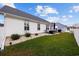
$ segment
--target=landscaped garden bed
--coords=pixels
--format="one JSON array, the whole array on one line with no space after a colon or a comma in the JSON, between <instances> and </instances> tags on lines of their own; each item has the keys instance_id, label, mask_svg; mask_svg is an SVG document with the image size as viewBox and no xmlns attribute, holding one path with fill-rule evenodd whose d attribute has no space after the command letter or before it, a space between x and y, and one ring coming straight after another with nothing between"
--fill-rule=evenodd
<instances>
[{"instance_id":1,"label":"landscaped garden bed","mask_svg":"<svg viewBox=\"0 0 79 59\"><path fill-rule=\"evenodd\" d=\"M27 55L38 56L36 55L41 56L39 55L44 56L63 56L68 55L66 56L72 55L70 56L74 55L72 56L77 55L79 55L79 47L77 45L74 37L73 34L69 33L59 33L61 34L53 35L49 35L51 36L47 35L40 37L35 38L31 40L26 41L21 43L6 47L5 46L4 52L3 50L1 55L24 55L22 56L26 55L27 57Z\"/></svg>"}]
</instances>

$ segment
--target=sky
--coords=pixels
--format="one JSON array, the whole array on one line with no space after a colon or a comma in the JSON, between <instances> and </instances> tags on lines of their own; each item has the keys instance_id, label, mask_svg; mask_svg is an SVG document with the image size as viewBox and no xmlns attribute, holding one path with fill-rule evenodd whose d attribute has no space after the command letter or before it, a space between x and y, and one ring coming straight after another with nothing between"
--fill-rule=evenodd
<instances>
[{"instance_id":1,"label":"sky","mask_svg":"<svg viewBox=\"0 0 79 59\"><path fill-rule=\"evenodd\" d=\"M63 24L66 25L70 26L71 25L79 23L79 3L3 3L5 4L0 3L0 8L4 6L5 5L7 5L17 9L21 10L25 12L36 16L46 20L50 22L58 22ZM0 17L0 22L4 21L3 20L3 17Z\"/></svg>"}]
</instances>

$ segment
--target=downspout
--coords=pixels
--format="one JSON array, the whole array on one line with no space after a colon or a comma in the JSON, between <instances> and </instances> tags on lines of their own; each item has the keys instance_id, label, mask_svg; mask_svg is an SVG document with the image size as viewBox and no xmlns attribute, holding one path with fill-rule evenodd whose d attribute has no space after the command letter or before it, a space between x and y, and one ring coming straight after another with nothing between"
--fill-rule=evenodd
<instances>
[{"instance_id":1,"label":"downspout","mask_svg":"<svg viewBox=\"0 0 79 59\"><path fill-rule=\"evenodd\" d=\"M56 24L54 22L54 28L52 29L56 30L55 29Z\"/></svg>"}]
</instances>

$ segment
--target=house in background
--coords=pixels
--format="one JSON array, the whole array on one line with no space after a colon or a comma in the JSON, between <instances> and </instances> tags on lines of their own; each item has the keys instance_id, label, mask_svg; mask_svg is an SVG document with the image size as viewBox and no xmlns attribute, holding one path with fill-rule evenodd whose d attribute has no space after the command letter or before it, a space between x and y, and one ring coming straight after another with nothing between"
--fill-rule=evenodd
<instances>
[{"instance_id":1,"label":"house in background","mask_svg":"<svg viewBox=\"0 0 79 59\"><path fill-rule=\"evenodd\" d=\"M74 24L71 26L69 26L69 30L72 32L77 29L79 30L79 24Z\"/></svg>"},{"instance_id":2,"label":"house in background","mask_svg":"<svg viewBox=\"0 0 79 59\"><path fill-rule=\"evenodd\" d=\"M50 22L49 22L45 20L40 18L33 15L31 15L29 14L14 8L7 6L5 6L1 8L0 11L0 15L1 13L4 17L4 26L5 30L4 28L5 32L5 36L11 36L13 34L21 34L22 35L26 33L27 32L32 33L30 34L38 33L42 33L48 30L49 30Z\"/></svg>"},{"instance_id":3,"label":"house in background","mask_svg":"<svg viewBox=\"0 0 79 59\"><path fill-rule=\"evenodd\" d=\"M63 32L67 32L68 28L67 30L67 26L60 23L51 23L50 28L50 30L55 30L56 31L61 30Z\"/></svg>"}]
</instances>

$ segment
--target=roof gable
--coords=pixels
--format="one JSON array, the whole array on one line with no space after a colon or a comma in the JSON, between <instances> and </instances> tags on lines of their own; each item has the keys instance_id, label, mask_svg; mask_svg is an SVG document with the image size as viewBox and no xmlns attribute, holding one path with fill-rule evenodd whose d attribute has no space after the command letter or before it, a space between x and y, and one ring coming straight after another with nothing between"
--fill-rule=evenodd
<instances>
[{"instance_id":1,"label":"roof gable","mask_svg":"<svg viewBox=\"0 0 79 59\"><path fill-rule=\"evenodd\" d=\"M25 17L35 20L44 22L49 23L49 22L36 16L32 15L22 11L8 6L5 6L1 8L0 11L2 12L11 14L23 17Z\"/></svg>"}]
</instances>

